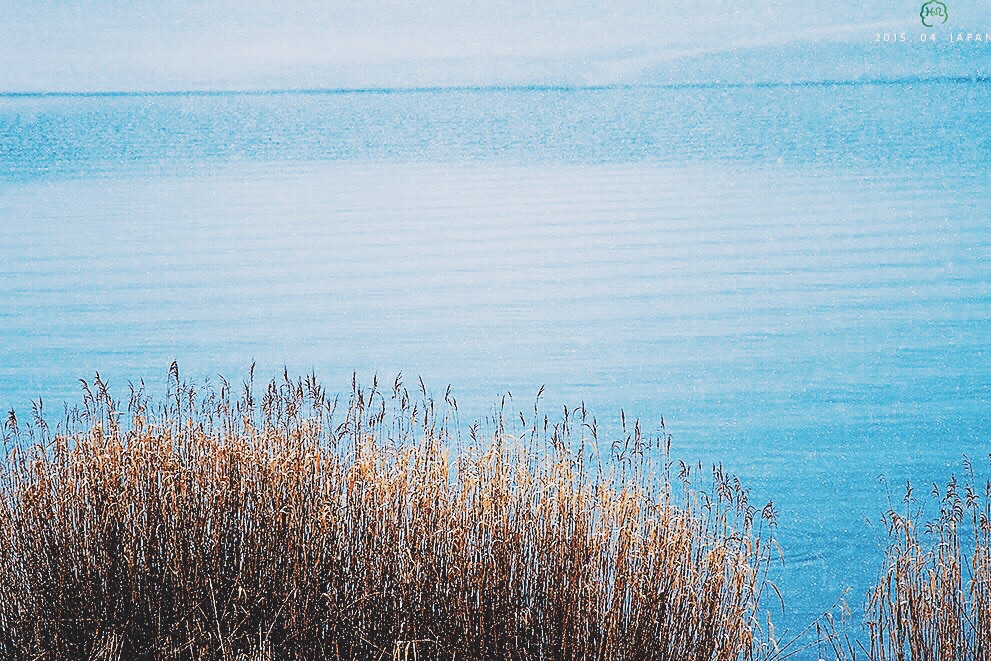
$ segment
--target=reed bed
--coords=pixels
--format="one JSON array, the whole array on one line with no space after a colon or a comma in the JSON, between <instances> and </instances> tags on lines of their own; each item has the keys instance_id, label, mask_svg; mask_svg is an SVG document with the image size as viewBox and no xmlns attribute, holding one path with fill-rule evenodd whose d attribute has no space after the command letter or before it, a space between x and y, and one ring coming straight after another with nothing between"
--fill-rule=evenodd
<instances>
[{"instance_id":1,"label":"reed bed","mask_svg":"<svg viewBox=\"0 0 991 661\"><path fill-rule=\"evenodd\" d=\"M551 422L536 406L522 414L503 402L488 419L463 427L450 391L435 401L423 387L411 393L398 378L389 388L353 386L345 402L330 398L315 377L273 379L257 397L252 377L234 391L230 383L184 384L173 365L166 395L154 400L139 383L122 403L100 379L83 385L83 402L50 428L39 401L29 425L10 415L4 433L6 452L0 472L0 657L7 659L349 659L468 659L735 660L774 655L758 616L771 556L773 509L753 507L740 483L716 466L702 488L694 486L700 467L671 464L667 434L645 437L636 423L607 443L583 407Z\"/></svg>"},{"instance_id":2,"label":"reed bed","mask_svg":"<svg viewBox=\"0 0 991 661\"><path fill-rule=\"evenodd\" d=\"M965 460L963 482L954 477L942 488L934 484L927 498L917 499L912 484L908 485L901 504L891 507L881 520L889 537L879 580L867 595L863 624L863 638L837 633L842 627L828 620L820 633L824 646L839 661L986 661L991 660L991 481L978 485L970 460Z\"/></svg>"}]
</instances>

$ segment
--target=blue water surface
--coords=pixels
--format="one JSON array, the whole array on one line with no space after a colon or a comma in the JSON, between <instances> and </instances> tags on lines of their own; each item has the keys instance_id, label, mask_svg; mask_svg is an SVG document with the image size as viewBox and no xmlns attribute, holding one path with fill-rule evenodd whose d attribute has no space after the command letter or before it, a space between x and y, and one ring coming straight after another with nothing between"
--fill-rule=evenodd
<instances>
[{"instance_id":1,"label":"blue water surface","mask_svg":"<svg viewBox=\"0 0 991 661\"><path fill-rule=\"evenodd\" d=\"M962 80L846 84L574 89L484 89L253 94L40 96L0 96L0 406L26 412L39 396L53 407L78 400L77 379L99 372L123 393L129 379L162 385L172 359L190 376L242 378L253 359L261 376L315 370L333 390L348 390L352 377L419 375L438 392L451 383L465 414L480 417L508 390L528 405L542 384L548 408L583 402L614 432L621 408L654 430L664 415L679 459L723 463L753 489L756 499L777 502L785 563L774 571L789 608L778 625L796 632L848 589L854 609L878 570L883 536L875 523L886 504L886 484L944 482L968 454L986 473L991 432L991 83Z\"/></svg>"}]
</instances>

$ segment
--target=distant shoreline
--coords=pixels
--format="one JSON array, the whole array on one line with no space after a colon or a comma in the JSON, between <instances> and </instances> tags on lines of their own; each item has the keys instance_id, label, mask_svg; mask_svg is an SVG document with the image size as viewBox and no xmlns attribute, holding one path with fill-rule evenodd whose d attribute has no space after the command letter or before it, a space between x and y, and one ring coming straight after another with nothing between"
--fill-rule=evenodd
<instances>
[{"instance_id":1,"label":"distant shoreline","mask_svg":"<svg viewBox=\"0 0 991 661\"><path fill-rule=\"evenodd\" d=\"M588 92L631 89L672 89L767 88L900 85L935 84L963 84L991 82L991 76L977 75L973 76L915 76L883 78L782 81L726 82L698 82L586 85L515 85L376 87L245 89L214 90L206 89L173 90L40 91L0 91L0 98L93 97L165 97L188 96L278 96L301 95L373 95L463 92Z\"/></svg>"}]
</instances>

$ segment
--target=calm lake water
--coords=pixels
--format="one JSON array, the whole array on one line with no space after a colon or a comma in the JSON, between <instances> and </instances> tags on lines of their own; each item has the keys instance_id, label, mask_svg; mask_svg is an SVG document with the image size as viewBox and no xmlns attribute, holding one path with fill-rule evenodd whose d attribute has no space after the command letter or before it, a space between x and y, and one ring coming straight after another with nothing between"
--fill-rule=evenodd
<instances>
[{"instance_id":1,"label":"calm lake water","mask_svg":"<svg viewBox=\"0 0 991 661\"><path fill-rule=\"evenodd\" d=\"M878 569L882 536L874 524L886 503L882 474L894 492L909 478L922 486L960 472L965 453L987 472L991 435L991 93L989 83L923 83L704 88L470 90L320 94L0 97L0 405L27 413L30 400L43 396L51 409L78 399L77 379L98 371L122 392L130 379L163 386L168 364L177 359L186 376L242 378L253 359L261 376L315 369L332 389L347 390L351 377L419 375L436 391L451 383L464 411L481 417L508 390L526 407L544 383L548 408L584 401L609 430L623 409L653 430L663 414L680 459L723 462L751 486L757 499L777 502L785 564L774 571L790 609L779 621L793 631L830 606L848 586L854 607Z\"/></svg>"}]
</instances>

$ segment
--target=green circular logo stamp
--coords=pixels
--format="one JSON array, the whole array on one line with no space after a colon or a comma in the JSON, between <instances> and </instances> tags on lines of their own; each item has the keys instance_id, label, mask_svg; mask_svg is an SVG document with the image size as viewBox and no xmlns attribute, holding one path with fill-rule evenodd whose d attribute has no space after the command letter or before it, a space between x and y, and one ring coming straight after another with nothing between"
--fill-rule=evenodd
<instances>
[{"instance_id":1,"label":"green circular logo stamp","mask_svg":"<svg viewBox=\"0 0 991 661\"><path fill-rule=\"evenodd\" d=\"M925 27L932 27L937 24L944 24L948 19L948 11L946 5L938 0L931 0L922 5L920 14L922 22Z\"/></svg>"}]
</instances>

